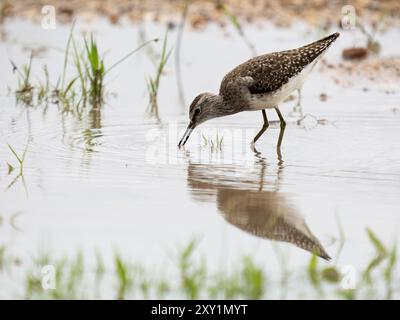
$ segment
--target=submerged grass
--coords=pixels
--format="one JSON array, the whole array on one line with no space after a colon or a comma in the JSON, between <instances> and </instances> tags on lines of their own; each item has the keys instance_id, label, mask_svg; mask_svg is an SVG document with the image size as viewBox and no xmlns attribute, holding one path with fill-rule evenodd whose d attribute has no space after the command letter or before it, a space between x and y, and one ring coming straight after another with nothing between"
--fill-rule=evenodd
<instances>
[{"instance_id":1,"label":"submerged grass","mask_svg":"<svg viewBox=\"0 0 400 320\"><path fill-rule=\"evenodd\" d=\"M15 185L16 181L17 182L20 178L27 196L28 195L28 191L25 183L24 174L24 170L25 160L30 140L29 138L24 149L22 155L19 155L13 147L9 144L7 144L8 147L11 152L18 162L19 166L19 170L18 172L13 179L8 185L5 190L8 190ZM15 168L13 165L7 162L7 174L10 175L14 172Z\"/></svg>"},{"instance_id":2,"label":"submerged grass","mask_svg":"<svg viewBox=\"0 0 400 320\"><path fill-rule=\"evenodd\" d=\"M147 298L176 298L199 299L205 298L220 299L262 299L270 297L275 298L280 289L287 290L285 298L299 298L384 299L400 299L399 275L397 271L399 263L396 245L389 250L371 230L367 229L367 235L375 253L365 269L362 277L358 278L356 269L341 269L335 264L322 264L316 255L312 255L308 264L302 269L289 271L291 280L281 288L281 281L276 281L274 274L268 273L265 266L255 262L251 256L244 256L236 263L231 264L232 270L224 268L217 270L210 269L203 256L199 254L199 239L192 239L186 246L179 247L170 270L163 266L161 274L140 264L133 264L119 254L114 254L114 261L111 266L104 263L100 255L97 251L95 262L90 265L85 262L81 252L71 259L63 258L54 259L50 253L43 252L25 268L24 298L33 299L59 299L114 298L118 299ZM0 248L0 282L11 277L17 260L7 250L3 244ZM51 278L51 274L45 272L52 269L56 272L52 275L55 282L53 287L44 286ZM374 262L377 255L381 257L379 263ZM19 271L24 263L19 262ZM365 277L367 270L370 277ZM16 290L8 292L20 292Z\"/></svg>"}]
</instances>

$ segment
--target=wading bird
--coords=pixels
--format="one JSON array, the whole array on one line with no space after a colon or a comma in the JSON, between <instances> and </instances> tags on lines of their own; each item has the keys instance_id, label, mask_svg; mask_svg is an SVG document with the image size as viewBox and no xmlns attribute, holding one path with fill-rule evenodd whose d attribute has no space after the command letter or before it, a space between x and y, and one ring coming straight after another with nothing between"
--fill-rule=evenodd
<instances>
[{"instance_id":1,"label":"wading bird","mask_svg":"<svg viewBox=\"0 0 400 320\"><path fill-rule=\"evenodd\" d=\"M277 105L284 101L295 89L300 89L307 76L326 50L338 38L339 32L331 35L312 43L296 49L266 54L251 59L241 64L228 73L223 79L220 86L219 94L202 93L195 97L189 108L189 124L177 147L184 146L190 135L196 126L210 119L230 115L244 111L262 111L264 124L252 141L253 148L255 143L265 131L269 125L265 109L275 109L279 117L281 130L277 146L279 151L281 144L286 123Z\"/></svg>"}]
</instances>

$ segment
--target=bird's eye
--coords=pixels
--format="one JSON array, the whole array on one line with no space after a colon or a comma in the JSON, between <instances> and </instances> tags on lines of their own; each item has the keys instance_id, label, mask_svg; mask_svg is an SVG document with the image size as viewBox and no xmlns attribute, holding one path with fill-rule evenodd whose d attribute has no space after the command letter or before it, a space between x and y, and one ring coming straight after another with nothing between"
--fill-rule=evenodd
<instances>
[{"instance_id":1,"label":"bird's eye","mask_svg":"<svg viewBox=\"0 0 400 320\"><path fill-rule=\"evenodd\" d=\"M200 114L201 110L200 108L196 108L195 111L195 115L196 115Z\"/></svg>"}]
</instances>

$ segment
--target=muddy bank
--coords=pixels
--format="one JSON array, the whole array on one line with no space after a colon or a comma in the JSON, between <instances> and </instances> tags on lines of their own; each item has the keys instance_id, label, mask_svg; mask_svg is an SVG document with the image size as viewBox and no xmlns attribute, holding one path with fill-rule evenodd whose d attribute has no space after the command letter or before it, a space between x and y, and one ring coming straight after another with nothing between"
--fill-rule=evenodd
<instances>
[{"instance_id":1,"label":"muddy bank","mask_svg":"<svg viewBox=\"0 0 400 320\"><path fill-rule=\"evenodd\" d=\"M376 89L384 91L388 93L399 90L400 68L400 56L383 58L375 57L358 61L344 61L334 64L329 63L324 60L320 70L333 79L336 84L347 87L352 86L362 86L364 90Z\"/></svg>"},{"instance_id":2,"label":"muddy bank","mask_svg":"<svg viewBox=\"0 0 400 320\"><path fill-rule=\"evenodd\" d=\"M154 21L163 21L174 24L179 20L187 5L187 18L193 28L204 27L209 22L216 22L222 26L227 23L226 14L226 9L230 11L233 15L246 22L271 22L279 26L288 26L297 21L305 21L312 25L322 28L340 24L343 6L351 4L354 8L357 18L365 19L372 23L377 23L384 18L390 24L398 24L400 13L400 2L395 0L382 1L355 0L350 3L346 1L338 1L320 0L316 1L290 0L273 1L259 0L248 1L234 0L223 1L215 0L198 1L182 0L156 1L157 0L137 1L124 0L112 1L95 0L83 1L76 0L66 1L61 0L35 1L16 0L12 1L4 0L0 2L0 19L7 17L20 17L34 20L38 20L41 15L41 10L44 5L55 5L59 22L70 22L74 17L79 16L92 19L98 16L107 16L112 23L116 23L125 18L134 22L139 22L146 19Z\"/></svg>"}]
</instances>

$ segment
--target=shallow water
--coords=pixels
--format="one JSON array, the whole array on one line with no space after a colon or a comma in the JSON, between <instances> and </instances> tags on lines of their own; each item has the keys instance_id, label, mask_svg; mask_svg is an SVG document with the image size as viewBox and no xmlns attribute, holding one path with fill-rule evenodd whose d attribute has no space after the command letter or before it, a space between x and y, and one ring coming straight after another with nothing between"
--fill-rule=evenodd
<instances>
[{"instance_id":1,"label":"shallow water","mask_svg":"<svg viewBox=\"0 0 400 320\"><path fill-rule=\"evenodd\" d=\"M302 108L307 117L299 124L297 118L288 116L297 100L286 102L281 109L288 120L280 157L275 147L279 132L276 114L268 110L272 124L257 144L257 154L250 149L248 143L262 124L260 112L249 112L211 121L195 132L183 150L177 150L176 145L187 123L186 114L179 102L172 59L162 80L159 100L161 125L144 115L147 105L145 76L155 69L142 51L110 75L109 90L119 94L116 98L111 97L101 111L93 112L80 121L70 116L61 114L55 105L47 109L15 106L14 97L6 95L7 87L16 84L8 60L23 64L30 54L22 49L27 46L64 47L69 30L66 26L49 32L25 22L11 21L6 25L7 41L0 43L1 87L0 110L0 243L24 257L34 255L42 248L59 254L73 254L80 249L89 256L95 248L107 256L117 249L121 254L148 264L160 264L170 261L166 252L198 235L201 239L200 251L214 268L230 268L233 261L245 253L279 271L273 246L278 246L290 256L289 263L292 270L307 263L311 253L299 248L298 237L305 236L318 244L340 265L352 265L358 270L370 260L371 248L365 230L370 226L387 245L395 242L400 231L400 221L398 217L400 183L399 92L388 94L381 90L364 91L357 87L341 88L317 71L311 75L302 92ZM182 72L187 102L200 91L216 91L224 73L249 56L248 50L233 32L227 38L218 27L211 26L201 32L185 31L182 53ZM101 21L95 27L78 24L77 30L95 28L101 50L108 51L106 59L110 64L140 43L137 26L112 27ZM319 37L300 25L297 33L269 26L265 29L249 28L249 35L260 52L295 47ZM57 50L47 49L34 62L34 74L40 77L42 64L47 63L51 75L60 73L63 56ZM344 46L357 40L357 36L346 32L326 56L328 61L337 61ZM28 140L28 148L23 177L18 177L18 163L8 148L8 142L21 154ZM222 150L213 150L204 144L200 132L211 137L217 132L224 137ZM396 34L390 32L383 37L383 56L398 53L391 43ZM162 26L147 25L148 38L162 34ZM338 254L339 222L343 227L345 239L343 250ZM319 101L320 92L329 95L326 102ZM12 164L16 169L8 175L7 163ZM171 44L177 35L171 31ZM259 40L265 38L273 39L266 43Z\"/></svg>"}]
</instances>

